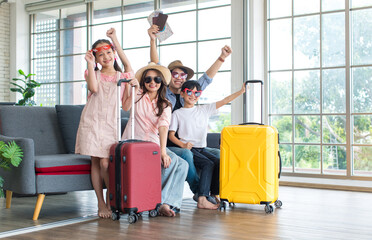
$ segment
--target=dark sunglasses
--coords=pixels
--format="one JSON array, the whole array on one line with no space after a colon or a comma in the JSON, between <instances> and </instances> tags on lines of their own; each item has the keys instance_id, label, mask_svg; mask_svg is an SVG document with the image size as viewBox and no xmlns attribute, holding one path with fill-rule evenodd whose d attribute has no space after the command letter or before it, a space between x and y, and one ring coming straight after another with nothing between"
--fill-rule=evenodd
<instances>
[{"instance_id":1,"label":"dark sunglasses","mask_svg":"<svg viewBox=\"0 0 372 240\"><path fill-rule=\"evenodd\" d=\"M179 78L179 77L183 80L185 80L187 78L187 74L185 73L172 72L171 75L172 73L173 78Z\"/></svg>"},{"instance_id":2,"label":"dark sunglasses","mask_svg":"<svg viewBox=\"0 0 372 240\"><path fill-rule=\"evenodd\" d=\"M151 83L153 79L157 84L158 84L162 82L162 78L157 76L153 78L150 76L146 77L144 79L145 84L146 83Z\"/></svg>"},{"instance_id":3,"label":"dark sunglasses","mask_svg":"<svg viewBox=\"0 0 372 240\"><path fill-rule=\"evenodd\" d=\"M184 91L188 96L191 96L193 93L195 97L200 97L202 93L201 89L200 91L195 90L191 90L187 88L185 88Z\"/></svg>"}]
</instances>

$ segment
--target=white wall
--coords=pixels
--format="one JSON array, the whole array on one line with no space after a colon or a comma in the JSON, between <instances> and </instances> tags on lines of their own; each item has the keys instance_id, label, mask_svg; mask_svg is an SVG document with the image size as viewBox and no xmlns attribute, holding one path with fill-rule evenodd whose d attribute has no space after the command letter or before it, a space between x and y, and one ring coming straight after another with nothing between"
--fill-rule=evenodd
<instances>
[{"instance_id":1,"label":"white wall","mask_svg":"<svg viewBox=\"0 0 372 240\"><path fill-rule=\"evenodd\" d=\"M30 57L29 28L30 30L29 21L29 16L25 10L25 6L24 0L17 0L10 4L10 30L11 28L10 37L10 76L9 80L12 78L19 76L18 69L22 69L26 73L30 73L29 67L31 66L29 61ZM16 97L14 93L11 93L10 97L10 101L16 102Z\"/></svg>"},{"instance_id":2,"label":"white wall","mask_svg":"<svg viewBox=\"0 0 372 240\"><path fill-rule=\"evenodd\" d=\"M9 82L10 76L10 50L9 46L10 42L10 4L6 3L2 3L0 6L0 102L9 102L10 100Z\"/></svg>"}]
</instances>

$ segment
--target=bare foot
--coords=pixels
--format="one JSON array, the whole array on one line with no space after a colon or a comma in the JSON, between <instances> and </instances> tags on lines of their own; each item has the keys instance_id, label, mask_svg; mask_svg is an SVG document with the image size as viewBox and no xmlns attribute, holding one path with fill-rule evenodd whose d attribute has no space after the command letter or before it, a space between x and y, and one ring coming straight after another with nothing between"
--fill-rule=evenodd
<instances>
[{"instance_id":1,"label":"bare foot","mask_svg":"<svg viewBox=\"0 0 372 240\"><path fill-rule=\"evenodd\" d=\"M105 204L100 205L99 203L98 208L98 216L102 218L110 218L111 216L111 212L107 207Z\"/></svg>"},{"instance_id":2,"label":"bare foot","mask_svg":"<svg viewBox=\"0 0 372 240\"><path fill-rule=\"evenodd\" d=\"M197 207L201 209L211 209L213 210L218 209L218 205L216 205L208 201L205 196L200 196L198 199Z\"/></svg>"},{"instance_id":3,"label":"bare foot","mask_svg":"<svg viewBox=\"0 0 372 240\"><path fill-rule=\"evenodd\" d=\"M159 214L162 216L172 217L176 216L175 212L174 211L170 209L169 205L165 204L162 204L159 209Z\"/></svg>"}]
</instances>

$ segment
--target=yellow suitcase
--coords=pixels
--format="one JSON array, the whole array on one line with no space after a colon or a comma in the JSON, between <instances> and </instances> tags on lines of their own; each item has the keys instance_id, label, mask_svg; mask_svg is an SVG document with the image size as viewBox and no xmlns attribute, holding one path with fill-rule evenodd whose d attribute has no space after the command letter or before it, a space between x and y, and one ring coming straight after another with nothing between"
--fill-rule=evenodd
<instances>
[{"instance_id":1,"label":"yellow suitcase","mask_svg":"<svg viewBox=\"0 0 372 240\"><path fill-rule=\"evenodd\" d=\"M277 129L275 127L259 124L244 124L242 125L234 125L223 128L221 135L220 175L220 187L221 209L226 209L226 203L236 203L265 204L265 213L272 213L274 210L272 203L277 207L281 207L282 203L278 198L279 179L281 171L281 162L279 150L279 137Z\"/></svg>"}]
</instances>

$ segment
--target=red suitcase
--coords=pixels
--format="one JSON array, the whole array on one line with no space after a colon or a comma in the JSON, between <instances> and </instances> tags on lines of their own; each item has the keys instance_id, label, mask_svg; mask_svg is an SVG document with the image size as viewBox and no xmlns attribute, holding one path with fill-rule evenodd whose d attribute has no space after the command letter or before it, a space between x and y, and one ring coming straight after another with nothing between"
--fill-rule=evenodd
<instances>
[{"instance_id":1,"label":"red suitcase","mask_svg":"<svg viewBox=\"0 0 372 240\"><path fill-rule=\"evenodd\" d=\"M128 219L129 223L135 223L144 211L149 211L149 216L154 217L158 215L158 209L161 204L161 163L160 148L158 144L151 142L147 142L133 139L134 127L134 98L132 98L131 118L132 126L132 140L120 141L121 132L120 129L120 107L118 107L118 133L119 143L112 145L110 149L109 174L109 192L110 204L112 212L112 219L116 220L120 219L120 213L128 213ZM118 83L118 104L120 101L120 88L121 82L129 82L129 80L121 79ZM132 95L134 96L135 92L133 87Z\"/></svg>"}]
</instances>

